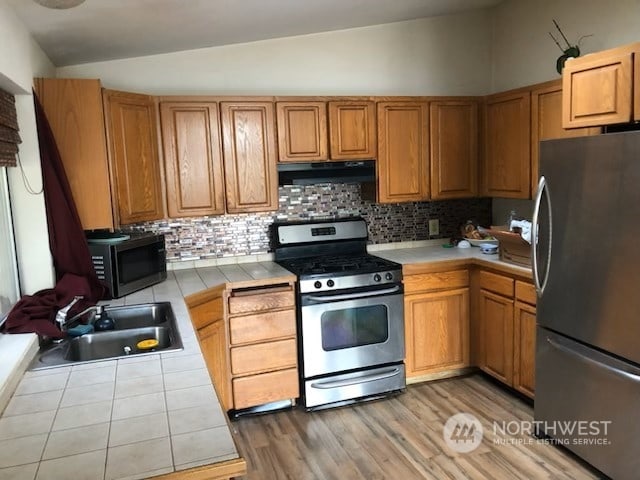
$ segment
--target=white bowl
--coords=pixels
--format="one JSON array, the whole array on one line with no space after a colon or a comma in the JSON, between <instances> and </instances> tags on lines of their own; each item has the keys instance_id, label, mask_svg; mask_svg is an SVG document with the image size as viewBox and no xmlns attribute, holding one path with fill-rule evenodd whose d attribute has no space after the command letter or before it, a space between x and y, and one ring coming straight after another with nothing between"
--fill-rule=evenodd
<instances>
[{"instance_id":1,"label":"white bowl","mask_svg":"<svg viewBox=\"0 0 640 480\"><path fill-rule=\"evenodd\" d=\"M498 246L494 244L490 243L484 243L479 245L481 249L482 253L489 254L493 254L497 253L498 249Z\"/></svg>"},{"instance_id":2,"label":"white bowl","mask_svg":"<svg viewBox=\"0 0 640 480\"><path fill-rule=\"evenodd\" d=\"M460 248L470 248L471 246L470 242L466 240L462 240L458 243L457 247Z\"/></svg>"}]
</instances>

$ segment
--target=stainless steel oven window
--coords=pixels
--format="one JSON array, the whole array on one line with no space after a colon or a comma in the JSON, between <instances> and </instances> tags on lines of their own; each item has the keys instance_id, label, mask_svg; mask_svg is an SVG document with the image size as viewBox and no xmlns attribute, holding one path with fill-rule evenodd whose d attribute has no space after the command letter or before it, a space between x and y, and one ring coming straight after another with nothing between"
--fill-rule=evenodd
<instances>
[{"instance_id":1,"label":"stainless steel oven window","mask_svg":"<svg viewBox=\"0 0 640 480\"><path fill-rule=\"evenodd\" d=\"M386 342L389 336L388 311L385 305L368 306L326 311L321 316L321 331L322 347L324 351L331 351Z\"/></svg>"},{"instance_id":2,"label":"stainless steel oven window","mask_svg":"<svg viewBox=\"0 0 640 480\"><path fill-rule=\"evenodd\" d=\"M303 363L303 376L307 378L360 368L366 368L387 363L402 362L404 358L404 337L403 294L372 296L342 301L335 301L306 305L303 294L301 313L301 332ZM345 311L356 311L373 306L376 312L384 312L384 327L388 333L385 342L363 344L330 350L323 348L323 336L328 334L330 330L324 332L322 318L330 318L334 315L342 316ZM353 341L343 331L341 340L328 343L336 347L341 343L345 345ZM357 335L364 337L364 332Z\"/></svg>"}]
</instances>

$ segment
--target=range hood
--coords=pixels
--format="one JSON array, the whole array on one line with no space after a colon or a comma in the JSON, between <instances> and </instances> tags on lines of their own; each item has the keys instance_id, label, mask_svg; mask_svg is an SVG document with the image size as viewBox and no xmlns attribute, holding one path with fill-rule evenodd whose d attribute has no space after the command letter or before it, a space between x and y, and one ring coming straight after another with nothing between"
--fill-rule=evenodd
<instances>
[{"instance_id":1,"label":"range hood","mask_svg":"<svg viewBox=\"0 0 640 480\"><path fill-rule=\"evenodd\" d=\"M305 185L321 183L375 183L376 177L376 173L375 160L361 160L363 161L323 162L283 163L278 164L278 171L279 185Z\"/></svg>"}]
</instances>

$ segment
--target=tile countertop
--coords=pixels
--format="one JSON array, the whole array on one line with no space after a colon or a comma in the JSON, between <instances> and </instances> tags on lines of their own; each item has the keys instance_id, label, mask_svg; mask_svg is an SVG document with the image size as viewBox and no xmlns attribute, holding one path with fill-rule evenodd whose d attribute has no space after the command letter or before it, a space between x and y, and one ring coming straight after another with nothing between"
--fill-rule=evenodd
<instances>
[{"instance_id":1,"label":"tile countertop","mask_svg":"<svg viewBox=\"0 0 640 480\"><path fill-rule=\"evenodd\" d=\"M88 480L137 479L183 471L192 467L211 466L239 458L228 424L210 380L183 298L188 295L224 283L243 284L291 277L290 273L273 262L260 262L194 269L169 271L166 281L123 298L104 302L114 306L163 301L171 301L184 345L183 351L148 355L26 372L0 419L0 478L35 480L71 478Z\"/></svg>"},{"instance_id":2,"label":"tile countertop","mask_svg":"<svg viewBox=\"0 0 640 480\"><path fill-rule=\"evenodd\" d=\"M92 480L138 479L184 471L193 467L211 466L239 458L228 424L212 385L183 298L191 294L226 283L238 286L291 279L292 274L271 261L264 261L195 268L170 270L166 281L123 298L105 302L113 306L165 301L171 301L184 345L184 350L26 372L0 419L0 478L35 480L70 478ZM370 253L402 264L475 263L531 278L531 270L500 261L497 255L483 255L478 248L441 248L442 240L369 247Z\"/></svg>"},{"instance_id":3,"label":"tile countertop","mask_svg":"<svg viewBox=\"0 0 640 480\"><path fill-rule=\"evenodd\" d=\"M458 248L442 248L443 241L430 242L424 242L419 246L404 248L369 248L369 253L405 265L419 266L421 264L429 264L435 266L436 262L456 264L470 263L496 269L506 273L519 275L525 278L532 279L532 269L501 261L498 254L482 254L480 247Z\"/></svg>"}]
</instances>

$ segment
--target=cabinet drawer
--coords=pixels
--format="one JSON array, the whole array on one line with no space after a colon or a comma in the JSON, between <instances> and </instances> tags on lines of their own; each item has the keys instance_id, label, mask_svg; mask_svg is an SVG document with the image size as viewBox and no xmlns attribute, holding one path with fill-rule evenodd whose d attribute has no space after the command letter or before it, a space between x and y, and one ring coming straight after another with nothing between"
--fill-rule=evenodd
<instances>
[{"instance_id":1,"label":"cabinet drawer","mask_svg":"<svg viewBox=\"0 0 640 480\"><path fill-rule=\"evenodd\" d=\"M295 336L296 332L296 315L293 309L284 310L230 318L230 340L231 344L235 344L250 343L275 339L290 336Z\"/></svg>"},{"instance_id":2,"label":"cabinet drawer","mask_svg":"<svg viewBox=\"0 0 640 480\"><path fill-rule=\"evenodd\" d=\"M232 383L233 389L234 409L241 409L276 401L290 399L294 399L299 396L298 375L296 367L290 369L233 379Z\"/></svg>"},{"instance_id":3,"label":"cabinet drawer","mask_svg":"<svg viewBox=\"0 0 640 480\"><path fill-rule=\"evenodd\" d=\"M527 283L520 281L515 281L515 293L516 299L534 306L536 305L537 295L533 284Z\"/></svg>"},{"instance_id":4,"label":"cabinet drawer","mask_svg":"<svg viewBox=\"0 0 640 480\"><path fill-rule=\"evenodd\" d=\"M231 366L232 374L238 375L263 372L280 368L295 367L297 363L296 339L283 340L231 348Z\"/></svg>"},{"instance_id":5,"label":"cabinet drawer","mask_svg":"<svg viewBox=\"0 0 640 480\"><path fill-rule=\"evenodd\" d=\"M294 293L291 285L284 286L251 290L233 291L229 298L229 314L236 314L254 312L295 306Z\"/></svg>"},{"instance_id":6,"label":"cabinet drawer","mask_svg":"<svg viewBox=\"0 0 640 480\"><path fill-rule=\"evenodd\" d=\"M405 293L409 293L443 289L463 288L469 286L469 275L468 270L456 270L451 271L423 274L409 275L404 278Z\"/></svg>"},{"instance_id":7,"label":"cabinet drawer","mask_svg":"<svg viewBox=\"0 0 640 480\"><path fill-rule=\"evenodd\" d=\"M514 280L508 277L484 271L480 271L480 288L508 297L513 297L514 293Z\"/></svg>"}]
</instances>

